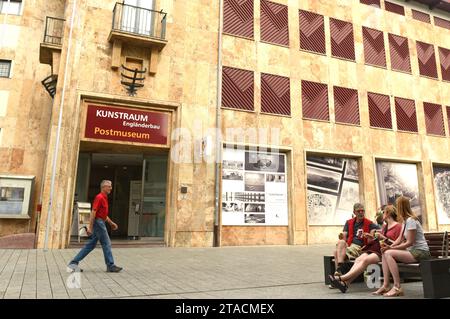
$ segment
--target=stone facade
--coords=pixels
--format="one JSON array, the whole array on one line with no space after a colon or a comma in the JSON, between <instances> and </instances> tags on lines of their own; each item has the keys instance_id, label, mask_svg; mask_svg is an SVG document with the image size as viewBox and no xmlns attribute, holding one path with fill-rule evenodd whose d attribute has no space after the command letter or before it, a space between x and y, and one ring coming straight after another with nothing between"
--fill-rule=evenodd
<instances>
[{"instance_id":1,"label":"stone facade","mask_svg":"<svg viewBox=\"0 0 450 319\"><path fill-rule=\"evenodd\" d=\"M280 128L280 141L277 147L288 154L289 227L250 227L242 226L220 226L220 245L298 244L329 243L335 241L341 226L308 226L306 206L306 152L352 156L360 158L363 200L368 212L374 212L377 206L375 158L412 161L419 163L419 178L425 213L424 225L427 230L446 229L437 223L432 168L432 162L449 163L450 143L448 122L444 111L446 137L427 136L422 101L450 105L450 84L443 81L438 67L439 81L419 76L415 40L450 49L450 30L423 23L411 18L411 7L429 13L428 8L406 3L406 17L361 4L358 0L330 1L277 0L273 2L287 5L289 10L289 47L260 42L260 0L254 0L254 40L223 34L222 65L255 71L255 112L221 109L220 127L223 134L229 127ZM19 30L15 47L0 47L0 57L15 60L13 79L0 79L0 90L9 91L7 114L0 118L2 131L0 173L36 175L36 187L30 221L0 220L0 235L37 231L37 247L44 247L50 200L52 196L48 245L52 248L62 248L68 245L78 156L80 141L103 142L85 139L83 133L87 100L105 104L171 112L172 128L186 128L192 135L191 141L198 144L206 130L216 126L217 79L219 36L219 1L189 0L157 0L156 8L167 13L167 43L158 56L156 74L146 74L145 85L131 98L121 84L120 71L112 69L113 45L108 41L115 1L83 0L51 1L29 1L24 2L24 15L6 17L7 27ZM215 178L214 162L181 163L170 161L165 242L168 246L213 246ZM327 55L319 55L299 50L299 8L353 23L355 42L356 62L331 58L329 20L325 19ZM385 45L388 32L407 37L409 41L412 74L405 74L364 64L362 26L374 28L385 32ZM395 125L395 111L393 115L394 130L370 129L367 91L416 100L418 134L399 132ZM50 66L39 63L39 44L42 39L46 15L65 19L63 40L59 62L57 88L53 103L39 81L50 74ZM291 88L291 117L262 114L260 110L261 91L260 82L261 72L289 77ZM301 80L328 83L330 114L330 122L302 120ZM335 124L332 85L358 89L361 125L357 126ZM122 46L121 62L126 56L142 59L144 67L149 67L150 49L129 43ZM173 138L169 146L171 153L180 151L179 144L189 137ZM53 159L57 151L54 191L51 196ZM58 147L55 151L61 107L63 115ZM37 222L36 206L42 202L42 212ZM187 194L180 194L180 186L187 186ZM111 142L106 145L112 149L121 143ZM194 159L193 146L187 156ZM443 12L432 13L450 19Z\"/></svg>"}]
</instances>

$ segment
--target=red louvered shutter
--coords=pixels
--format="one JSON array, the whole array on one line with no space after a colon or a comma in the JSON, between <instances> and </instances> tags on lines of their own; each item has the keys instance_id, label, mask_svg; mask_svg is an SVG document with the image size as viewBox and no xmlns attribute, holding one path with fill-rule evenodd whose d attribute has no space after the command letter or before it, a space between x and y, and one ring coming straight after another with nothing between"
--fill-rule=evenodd
<instances>
[{"instance_id":1,"label":"red louvered shutter","mask_svg":"<svg viewBox=\"0 0 450 319\"><path fill-rule=\"evenodd\" d=\"M445 136L444 124L443 119L442 106L438 104L423 102L425 116L426 128L428 134L436 135Z\"/></svg>"},{"instance_id":2,"label":"red louvered shutter","mask_svg":"<svg viewBox=\"0 0 450 319\"><path fill-rule=\"evenodd\" d=\"M448 49L443 48L439 47L440 67L441 65L442 79L445 81L450 81L450 50Z\"/></svg>"},{"instance_id":3,"label":"red louvered shutter","mask_svg":"<svg viewBox=\"0 0 450 319\"><path fill-rule=\"evenodd\" d=\"M414 100L407 99L395 97L395 106L397 122L397 129L403 131L418 132L417 120L416 113L415 104Z\"/></svg>"},{"instance_id":4,"label":"red louvered shutter","mask_svg":"<svg viewBox=\"0 0 450 319\"><path fill-rule=\"evenodd\" d=\"M418 59L420 75L438 79L437 78L438 76L437 73L437 69L434 49L433 45L418 41L416 41L416 44Z\"/></svg>"},{"instance_id":5,"label":"red louvered shutter","mask_svg":"<svg viewBox=\"0 0 450 319\"><path fill-rule=\"evenodd\" d=\"M380 1L381 0L360 0L360 3L372 6L379 8L381 8Z\"/></svg>"},{"instance_id":6,"label":"red louvered shutter","mask_svg":"<svg viewBox=\"0 0 450 319\"><path fill-rule=\"evenodd\" d=\"M394 13L399 14L404 16L405 15L405 11L403 6L394 3L388 2L390 1L385 1L385 7L386 11L388 11Z\"/></svg>"},{"instance_id":7,"label":"red louvered shutter","mask_svg":"<svg viewBox=\"0 0 450 319\"><path fill-rule=\"evenodd\" d=\"M288 46L289 46L288 12L288 8L287 6L265 0L261 0L261 41Z\"/></svg>"},{"instance_id":8,"label":"red louvered shutter","mask_svg":"<svg viewBox=\"0 0 450 319\"><path fill-rule=\"evenodd\" d=\"M413 19L427 23L431 23L431 19L429 14L419 11L412 9L412 15Z\"/></svg>"},{"instance_id":9,"label":"red louvered shutter","mask_svg":"<svg viewBox=\"0 0 450 319\"><path fill-rule=\"evenodd\" d=\"M450 106L447 106L446 108L447 118L448 126L450 132Z\"/></svg>"},{"instance_id":10,"label":"red louvered shutter","mask_svg":"<svg viewBox=\"0 0 450 319\"><path fill-rule=\"evenodd\" d=\"M329 121L328 94L328 86L325 84L307 81L302 80L302 108L303 118L307 119L311 119L324 120Z\"/></svg>"},{"instance_id":11,"label":"red louvered shutter","mask_svg":"<svg viewBox=\"0 0 450 319\"><path fill-rule=\"evenodd\" d=\"M370 126L375 127L391 129L392 127L392 122L389 96L375 93L370 93L369 91L368 96L368 101L370 122Z\"/></svg>"},{"instance_id":12,"label":"red louvered shutter","mask_svg":"<svg viewBox=\"0 0 450 319\"><path fill-rule=\"evenodd\" d=\"M408 40L407 38L391 34L388 35L389 41L390 50L391 66L392 70L400 71L404 72L411 73L410 55L409 50Z\"/></svg>"},{"instance_id":13,"label":"red louvered shutter","mask_svg":"<svg viewBox=\"0 0 450 319\"><path fill-rule=\"evenodd\" d=\"M306 50L323 54L326 54L324 20L323 16L309 11L299 10L300 32L300 49Z\"/></svg>"},{"instance_id":14,"label":"red louvered shutter","mask_svg":"<svg viewBox=\"0 0 450 319\"><path fill-rule=\"evenodd\" d=\"M223 67L222 76L222 106L229 108L254 111L254 73L251 71L244 70L228 67Z\"/></svg>"},{"instance_id":15,"label":"red louvered shutter","mask_svg":"<svg viewBox=\"0 0 450 319\"><path fill-rule=\"evenodd\" d=\"M434 21L435 25L440 27L445 28L450 30L450 21L448 20L437 17L434 17Z\"/></svg>"},{"instance_id":16,"label":"red louvered shutter","mask_svg":"<svg viewBox=\"0 0 450 319\"><path fill-rule=\"evenodd\" d=\"M365 63L367 64L379 66L386 67L386 60L383 31L381 31L365 27L363 27L363 39L364 49Z\"/></svg>"},{"instance_id":17,"label":"red louvered shutter","mask_svg":"<svg viewBox=\"0 0 450 319\"><path fill-rule=\"evenodd\" d=\"M223 27L224 33L240 36L253 39L254 35L254 0L224 0L224 19L224 25Z\"/></svg>"},{"instance_id":18,"label":"red louvered shutter","mask_svg":"<svg viewBox=\"0 0 450 319\"><path fill-rule=\"evenodd\" d=\"M333 56L350 60L355 60L355 51L354 42L353 27L352 23L347 22L332 18L330 18L330 22L331 46Z\"/></svg>"},{"instance_id":19,"label":"red louvered shutter","mask_svg":"<svg viewBox=\"0 0 450 319\"><path fill-rule=\"evenodd\" d=\"M355 124L358 125L360 124L359 106L358 97L358 91L354 89L347 88L334 86L334 95L335 115L335 119L337 123Z\"/></svg>"},{"instance_id":20,"label":"red louvered shutter","mask_svg":"<svg viewBox=\"0 0 450 319\"><path fill-rule=\"evenodd\" d=\"M261 73L261 111L265 113L279 114L284 115L291 115L290 104L290 79L286 77Z\"/></svg>"}]
</instances>

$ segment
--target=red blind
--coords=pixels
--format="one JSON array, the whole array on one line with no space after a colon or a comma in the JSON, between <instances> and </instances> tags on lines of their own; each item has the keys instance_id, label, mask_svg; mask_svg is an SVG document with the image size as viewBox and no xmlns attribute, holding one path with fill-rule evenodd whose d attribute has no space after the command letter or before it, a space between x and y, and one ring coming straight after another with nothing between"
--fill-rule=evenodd
<instances>
[{"instance_id":1,"label":"red blind","mask_svg":"<svg viewBox=\"0 0 450 319\"><path fill-rule=\"evenodd\" d=\"M450 131L450 106L447 106L446 109L447 117L448 127Z\"/></svg>"},{"instance_id":2,"label":"red blind","mask_svg":"<svg viewBox=\"0 0 450 319\"><path fill-rule=\"evenodd\" d=\"M360 124L359 106L358 97L358 91L354 89L347 88L334 86L334 94L335 116L336 123Z\"/></svg>"},{"instance_id":3,"label":"red blind","mask_svg":"<svg viewBox=\"0 0 450 319\"><path fill-rule=\"evenodd\" d=\"M403 6L394 3L388 2L390 1L385 1L385 8L387 11L402 15L405 15L405 11Z\"/></svg>"},{"instance_id":4,"label":"red blind","mask_svg":"<svg viewBox=\"0 0 450 319\"><path fill-rule=\"evenodd\" d=\"M288 8L287 6L265 0L261 0L261 40L267 42L288 46L289 44L288 15Z\"/></svg>"},{"instance_id":5,"label":"red blind","mask_svg":"<svg viewBox=\"0 0 450 319\"><path fill-rule=\"evenodd\" d=\"M367 64L379 66L386 67L386 59L384 41L383 32L381 31L365 27L363 27L363 39L364 49L365 63Z\"/></svg>"},{"instance_id":6,"label":"red blind","mask_svg":"<svg viewBox=\"0 0 450 319\"><path fill-rule=\"evenodd\" d=\"M299 10L300 32L300 47L301 49L319 53L324 54L326 53L325 39L324 18L323 16L309 11Z\"/></svg>"},{"instance_id":7,"label":"red blind","mask_svg":"<svg viewBox=\"0 0 450 319\"><path fill-rule=\"evenodd\" d=\"M443 48L439 47L440 66L441 68L442 75L442 79L445 81L450 81L450 50L448 49Z\"/></svg>"},{"instance_id":8,"label":"red blind","mask_svg":"<svg viewBox=\"0 0 450 319\"><path fill-rule=\"evenodd\" d=\"M244 70L228 67L223 67L222 78L222 106L230 108L246 110L254 110L254 73L251 71Z\"/></svg>"},{"instance_id":9,"label":"red blind","mask_svg":"<svg viewBox=\"0 0 450 319\"><path fill-rule=\"evenodd\" d=\"M423 102L424 108L426 127L427 133L429 134L445 136L444 123L443 121L442 106L438 104Z\"/></svg>"},{"instance_id":10,"label":"red blind","mask_svg":"<svg viewBox=\"0 0 450 319\"><path fill-rule=\"evenodd\" d=\"M360 3L372 6L379 8L381 8L380 1L381 0L360 0Z\"/></svg>"},{"instance_id":11,"label":"red blind","mask_svg":"<svg viewBox=\"0 0 450 319\"><path fill-rule=\"evenodd\" d=\"M426 13L412 9L412 15L413 19L427 23L431 23L430 15Z\"/></svg>"},{"instance_id":12,"label":"red blind","mask_svg":"<svg viewBox=\"0 0 450 319\"><path fill-rule=\"evenodd\" d=\"M275 75L261 73L261 111L267 113L279 114L284 115L291 115L290 104L290 82L289 78Z\"/></svg>"},{"instance_id":13,"label":"red blind","mask_svg":"<svg viewBox=\"0 0 450 319\"><path fill-rule=\"evenodd\" d=\"M368 101L370 122L370 126L375 127L385 128L392 129L392 123L389 96L380 94L372 93L368 93Z\"/></svg>"},{"instance_id":14,"label":"red blind","mask_svg":"<svg viewBox=\"0 0 450 319\"><path fill-rule=\"evenodd\" d=\"M326 84L319 83L307 81L302 81L302 108L303 118L311 119L324 120L329 121L328 95L328 88Z\"/></svg>"},{"instance_id":15,"label":"red blind","mask_svg":"<svg viewBox=\"0 0 450 319\"><path fill-rule=\"evenodd\" d=\"M253 0L224 0L224 32L227 33L248 38L253 38L254 34L254 25L253 21L254 17L254 7Z\"/></svg>"},{"instance_id":16,"label":"red blind","mask_svg":"<svg viewBox=\"0 0 450 319\"><path fill-rule=\"evenodd\" d=\"M435 25L440 27L445 28L450 30L450 21L448 20L437 17L434 17L434 19Z\"/></svg>"},{"instance_id":17,"label":"red blind","mask_svg":"<svg viewBox=\"0 0 450 319\"><path fill-rule=\"evenodd\" d=\"M403 131L418 132L415 104L414 100L407 99L395 97L395 106L397 122L397 129Z\"/></svg>"},{"instance_id":18,"label":"red blind","mask_svg":"<svg viewBox=\"0 0 450 319\"><path fill-rule=\"evenodd\" d=\"M416 41L417 53L418 57L419 69L421 75L434 78L437 78L437 69L434 49L433 45L418 41Z\"/></svg>"},{"instance_id":19,"label":"red blind","mask_svg":"<svg viewBox=\"0 0 450 319\"><path fill-rule=\"evenodd\" d=\"M338 57L350 60L355 60L355 50L354 43L353 26L351 23L332 18L330 18L330 24L331 44L332 54L334 57Z\"/></svg>"},{"instance_id":20,"label":"red blind","mask_svg":"<svg viewBox=\"0 0 450 319\"><path fill-rule=\"evenodd\" d=\"M404 72L411 73L410 56L408 42L407 38L391 34L388 35L390 48L391 66L392 70L402 71Z\"/></svg>"}]
</instances>

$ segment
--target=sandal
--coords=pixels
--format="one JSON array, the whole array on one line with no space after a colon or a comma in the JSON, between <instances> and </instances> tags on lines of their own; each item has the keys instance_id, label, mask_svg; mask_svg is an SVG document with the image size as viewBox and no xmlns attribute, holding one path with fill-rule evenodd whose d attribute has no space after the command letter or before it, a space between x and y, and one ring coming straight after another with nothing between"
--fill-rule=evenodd
<instances>
[{"instance_id":1,"label":"sandal","mask_svg":"<svg viewBox=\"0 0 450 319\"><path fill-rule=\"evenodd\" d=\"M403 289L400 287L398 287L394 286L389 292L384 294L383 296L386 297L394 297L403 296L404 294ZM390 292L393 291L393 293Z\"/></svg>"},{"instance_id":2,"label":"sandal","mask_svg":"<svg viewBox=\"0 0 450 319\"><path fill-rule=\"evenodd\" d=\"M339 280L334 277L335 276L329 275L329 278L331 282L331 285L335 288L339 289L342 293L345 293L347 291L348 287L348 285L343 281L342 281L340 276L339 275Z\"/></svg>"},{"instance_id":3,"label":"sandal","mask_svg":"<svg viewBox=\"0 0 450 319\"><path fill-rule=\"evenodd\" d=\"M383 286L376 291L372 292L372 295L383 295L389 291L390 289L390 287L387 287L387 288Z\"/></svg>"}]
</instances>

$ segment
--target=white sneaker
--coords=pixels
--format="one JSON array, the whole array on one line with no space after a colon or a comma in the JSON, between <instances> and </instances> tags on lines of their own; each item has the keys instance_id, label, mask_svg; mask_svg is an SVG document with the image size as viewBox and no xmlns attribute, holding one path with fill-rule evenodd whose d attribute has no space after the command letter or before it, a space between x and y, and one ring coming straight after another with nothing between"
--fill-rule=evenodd
<instances>
[{"instance_id":1,"label":"white sneaker","mask_svg":"<svg viewBox=\"0 0 450 319\"><path fill-rule=\"evenodd\" d=\"M83 269L80 268L79 265L75 264L69 264L67 267L67 272L83 272Z\"/></svg>"}]
</instances>

